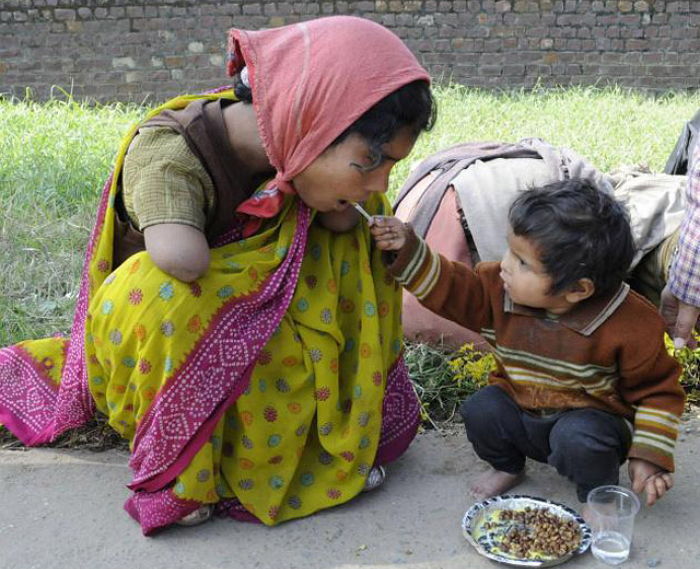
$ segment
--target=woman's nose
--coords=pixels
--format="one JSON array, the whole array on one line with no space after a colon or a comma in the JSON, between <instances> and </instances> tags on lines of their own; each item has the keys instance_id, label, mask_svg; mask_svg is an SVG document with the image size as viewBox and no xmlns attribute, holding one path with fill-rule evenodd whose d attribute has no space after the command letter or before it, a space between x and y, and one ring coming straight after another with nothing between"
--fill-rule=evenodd
<instances>
[{"instance_id":1,"label":"woman's nose","mask_svg":"<svg viewBox=\"0 0 700 569\"><path fill-rule=\"evenodd\" d=\"M389 185L389 177L390 171L385 172L381 171L374 172L371 177L367 181L365 187L366 191L373 193L386 193L388 189Z\"/></svg>"}]
</instances>

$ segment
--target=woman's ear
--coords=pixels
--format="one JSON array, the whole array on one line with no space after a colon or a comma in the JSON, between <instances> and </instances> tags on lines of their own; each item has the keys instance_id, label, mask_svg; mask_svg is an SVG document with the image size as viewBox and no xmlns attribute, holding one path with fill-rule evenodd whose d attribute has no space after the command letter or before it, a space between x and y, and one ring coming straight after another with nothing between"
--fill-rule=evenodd
<instances>
[{"instance_id":1,"label":"woman's ear","mask_svg":"<svg viewBox=\"0 0 700 569\"><path fill-rule=\"evenodd\" d=\"M565 293L565 298L569 303L574 304L591 297L595 292L595 286L592 280L588 278L581 278L567 288L569 289Z\"/></svg>"}]
</instances>

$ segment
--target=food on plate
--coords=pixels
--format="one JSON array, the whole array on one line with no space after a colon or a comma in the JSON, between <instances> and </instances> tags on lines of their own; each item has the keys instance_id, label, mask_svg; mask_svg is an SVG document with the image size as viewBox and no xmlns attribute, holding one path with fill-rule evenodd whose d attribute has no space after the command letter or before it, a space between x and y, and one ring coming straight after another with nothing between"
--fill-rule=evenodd
<instances>
[{"instance_id":1,"label":"food on plate","mask_svg":"<svg viewBox=\"0 0 700 569\"><path fill-rule=\"evenodd\" d=\"M486 533L490 533L494 544L502 554L513 558L531 560L543 560L559 558L578 549L582 540L578 525L574 519L560 516L544 508L525 507L524 509L492 509L480 528Z\"/></svg>"}]
</instances>

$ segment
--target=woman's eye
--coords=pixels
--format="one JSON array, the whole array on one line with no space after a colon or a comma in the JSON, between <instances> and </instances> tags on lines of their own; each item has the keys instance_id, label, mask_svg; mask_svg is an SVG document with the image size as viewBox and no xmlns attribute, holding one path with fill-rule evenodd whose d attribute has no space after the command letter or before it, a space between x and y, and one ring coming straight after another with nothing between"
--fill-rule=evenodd
<instances>
[{"instance_id":1,"label":"woman's eye","mask_svg":"<svg viewBox=\"0 0 700 569\"><path fill-rule=\"evenodd\" d=\"M367 172L374 170L380 166L382 162L381 157L375 158L369 156L365 158L364 165L364 170Z\"/></svg>"},{"instance_id":2,"label":"woman's eye","mask_svg":"<svg viewBox=\"0 0 700 569\"><path fill-rule=\"evenodd\" d=\"M374 156L369 154L364 157L360 163L356 162L351 162L351 165L356 168L363 172L368 172L374 170L380 166L384 160L384 156Z\"/></svg>"}]
</instances>

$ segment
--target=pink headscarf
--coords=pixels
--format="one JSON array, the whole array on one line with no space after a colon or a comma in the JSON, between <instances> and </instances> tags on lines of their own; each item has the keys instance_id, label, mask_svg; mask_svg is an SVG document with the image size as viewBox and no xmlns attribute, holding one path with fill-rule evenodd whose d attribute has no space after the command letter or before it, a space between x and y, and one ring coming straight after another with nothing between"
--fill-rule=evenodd
<instances>
[{"instance_id":1,"label":"pink headscarf","mask_svg":"<svg viewBox=\"0 0 700 569\"><path fill-rule=\"evenodd\" d=\"M278 172L274 182L282 192L295 192L290 181L315 159L349 126L373 105L400 87L415 80L430 80L429 75L399 38L387 29L369 20L347 16L333 16L267 30L253 31L234 29L230 30L228 72L231 76L247 66L260 135L271 164Z\"/></svg>"}]
</instances>

